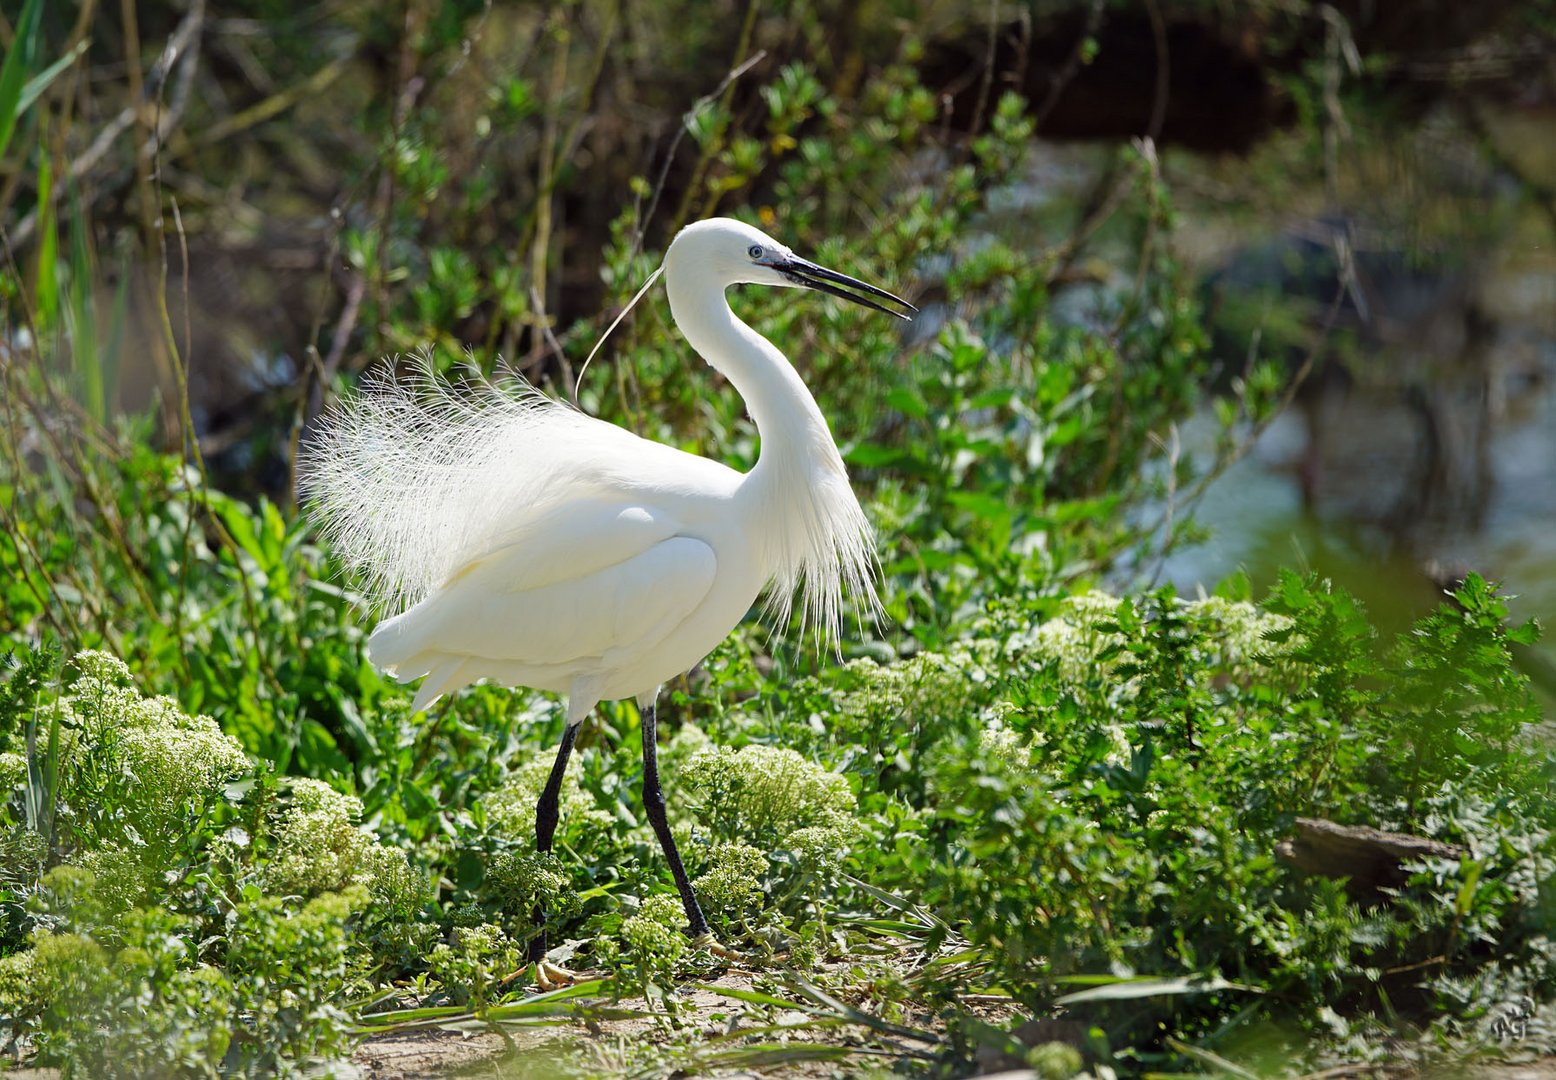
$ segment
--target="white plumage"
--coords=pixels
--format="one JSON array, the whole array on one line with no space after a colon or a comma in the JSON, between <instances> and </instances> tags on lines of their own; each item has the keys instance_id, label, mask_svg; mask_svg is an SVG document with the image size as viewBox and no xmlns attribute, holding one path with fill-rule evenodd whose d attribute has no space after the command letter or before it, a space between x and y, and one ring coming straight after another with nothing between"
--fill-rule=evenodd
<instances>
[{"instance_id":1,"label":"white plumage","mask_svg":"<svg viewBox=\"0 0 1556 1080\"><path fill-rule=\"evenodd\" d=\"M729 378L744 398L763 439L758 462L748 474L646 439L547 398L517 377L508 390L480 382L462 397L427 372L401 383L386 373L367 380L358 396L326 415L304 461L302 483L335 550L362 575L372 598L392 615L375 628L369 643L372 660L404 681L425 677L414 708L482 678L568 694L570 723L577 724L599 700L631 696L650 702L662 683L695 665L735 627L765 590L778 627L785 624L797 590L804 624L835 640L847 594L872 616L877 610L872 539L824 416L785 356L732 313L723 291L739 282L809 286L887 311L868 295L910 306L881 290L809 263L749 225L718 218L683 229L667 251L664 270L673 317L694 349Z\"/></svg>"}]
</instances>

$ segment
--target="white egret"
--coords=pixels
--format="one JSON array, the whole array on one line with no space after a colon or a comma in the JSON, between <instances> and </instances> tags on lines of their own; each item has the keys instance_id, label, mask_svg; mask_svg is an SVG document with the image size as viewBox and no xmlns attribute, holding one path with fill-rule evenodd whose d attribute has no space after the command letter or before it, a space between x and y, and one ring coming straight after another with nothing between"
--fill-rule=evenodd
<instances>
[{"instance_id":1,"label":"white egret","mask_svg":"<svg viewBox=\"0 0 1556 1080\"><path fill-rule=\"evenodd\" d=\"M761 437L760 457L748 473L643 438L547 398L524 383L516 396L488 386L459 399L429 376L407 385L383 374L324 418L304 464L303 485L338 553L360 573L383 606L400 609L370 634L370 658L403 682L423 678L413 709L480 679L567 695L567 727L536 812L536 849L548 852L556 829L559 792L579 725L599 701L634 696L641 710L645 809L679 890L693 939L713 941L670 832L657 768L655 704L660 685L695 666L733 630L764 591L780 627L798 589L803 623L834 640L846 593L867 610L876 610L874 544L825 418L787 357L731 312L724 291L737 283L809 287L906 319L917 309L889 292L809 262L747 223L715 218L688 226L672 241L662 265L673 318L690 345L741 392ZM543 985L565 974L547 964L543 910L529 952Z\"/></svg>"}]
</instances>

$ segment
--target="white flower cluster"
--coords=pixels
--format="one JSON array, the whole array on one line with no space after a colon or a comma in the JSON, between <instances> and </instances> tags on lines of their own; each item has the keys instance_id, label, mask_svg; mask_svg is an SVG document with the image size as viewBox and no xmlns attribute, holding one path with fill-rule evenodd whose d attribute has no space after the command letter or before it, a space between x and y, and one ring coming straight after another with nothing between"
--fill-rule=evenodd
<instances>
[{"instance_id":1,"label":"white flower cluster","mask_svg":"<svg viewBox=\"0 0 1556 1080\"><path fill-rule=\"evenodd\" d=\"M355 824L363 811L361 801L314 778L293 778L291 803L277 814L273 825L277 854L265 868L263 880L267 894L311 896L339 891L353 885L367 887L381 909L407 915L420 905L425 884L410 867L403 850L379 844L371 831Z\"/></svg>"},{"instance_id":2,"label":"white flower cluster","mask_svg":"<svg viewBox=\"0 0 1556 1080\"><path fill-rule=\"evenodd\" d=\"M709 854L709 869L693 883L698 896L712 910L731 916L755 905L763 895L761 882L768 869L767 857L761 850L741 841L717 844Z\"/></svg>"},{"instance_id":3,"label":"white flower cluster","mask_svg":"<svg viewBox=\"0 0 1556 1080\"><path fill-rule=\"evenodd\" d=\"M455 928L452 932L452 943L439 943L428 953L426 962L429 972L455 999L463 1003L484 1002L520 964L519 946L498 925L483 923L476 926Z\"/></svg>"},{"instance_id":4,"label":"white flower cluster","mask_svg":"<svg viewBox=\"0 0 1556 1080\"><path fill-rule=\"evenodd\" d=\"M1101 662L1101 654L1109 648L1126 643L1123 634L1103 628L1117 617L1119 600L1103 592L1093 591L1067 598L1062 602L1060 614L1034 628L1026 639L1018 642L1018 649L1039 658L1056 662L1060 679L1074 687L1086 687L1098 681L1123 693L1132 694L1133 688L1124 683L1117 683L1106 676L1112 665Z\"/></svg>"},{"instance_id":5,"label":"white flower cluster","mask_svg":"<svg viewBox=\"0 0 1556 1080\"><path fill-rule=\"evenodd\" d=\"M989 640L976 639L954 644L945 652L926 651L884 667L869 659L854 659L845 666L844 684L852 687L836 700L839 713L868 723L897 723L910 714L925 722L966 711L975 695L975 688L991 679L990 670L998 656L999 644Z\"/></svg>"},{"instance_id":6,"label":"white flower cluster","mask_svg":"<svg viewBox=\"0 0 1556 1080\"><path fill-rule=\"evenodd\" d=\"M73 662L80 673L71 695L61 702L68 724L76 729L71 738L61 738L62 756L68 770L102 763L82 761L74 749L83 744L107 752L114 764L134 784L134 798L130 808L135 826L143 837L163 835L177 827L179 819L204 800L217 794L228 780L248 770L250 764L239 741L222 732L211 717L185 715L171 697L144 698L131 684L130 673L121 660L100 651L78 653Z\"/></svg>"},{"instance_id":7,"label":"white flower cluster","mask_svg":"<svg viewBox=\"0 0 1556 1080\"><path fill-rule=\"evenodd\" d=\"M682 930L687 920L679 896L674 893L662 893L647 897L637 913L624 919L619 932L621 939L642 957L656 964L672 964L684 953L687 942Z\"/></svg>"},{"instance_id":8,"label":"white flower cluster","mask_svg":"<svg viewBox=\"0 0 1556 1080\"><path fill-rule=\"evenodd\" d=\"M553 763L549 755L539 755L528 760L509 772L498 789L487 796L484 804L488 828L492 833L514 840L530 839L534 837L536 804L548 780ZM559 827L566 830L580 824L589 829L610 827L613 822L612 814L597 807L593 796L581 788L575 767L566 773L559 795Z\"/></svg>"},{"instance_id":9,"label":"white flower cluster","mask_svg":"<svg viewBox=\"0 0 1556 1080\"><path fill-rule=\"evenodd\" d=\"M1064 599L1059 615L1037 626L1017 646L1035 657L1057 662L1059 677L1077 691L1083 700L1100 695L1101 705L1131 699L1137 690L1134 681L1112 677L1120 657L1102 658L1106 651L1128 644L1125 634L1113 628L1121 600L1098 590ZM1267 639L1269 634L1289 628L1292 620L1284 616L1268 613L1248 602L1208 596L1198 600L1178 600L1182 613L1201 636L1201 658L1207 667L1218 668L1234 678L1250 674L1253 668L1275 659L1291 649L1290 643L1277 645Z\"/></svg>"},{"instance_id":10,"label":"white flower cluster","mask_svg":"<svg viewBox=\"0 0 1556 1080\"><path fill-rule=\"evenodd\" d=\"M738 835L767 836L811 864L821 865L839 863L861 831L854 814L857 803L845 777L822 767L790 748L752 744L736 750L711 744L693 753L684 768L684 782L693 790L702 793L710 806L734 815Z\"/></svg>"},{"instance_id":11,"label":"white flower cluster","mask_svg":"<svg viewBox=\"0 0 1556 1080\"><path fill-rule=\"evenodd\" d=\"M27 773L26 759L20 754L12 752L0 753L0 797L4 797L25 782Z\"/></svg>"},{"instance_id":12,"label":"white flower cluster","mask_svg":"<svg viewBox=\"0 0 1556 1080\"><path fill-rule=\"evenodd\" d=\"M1290 629L1294 621L1287 616L1266 612L1246 601L1231 601L1216 596L1186 603L1195 621L1218 646L1221 662L1233 673L1247 672L1255 666L1287 656L1299 642L1294 639L1279 643L1269 640L1269 635Z\"/></svg>"}]
</instances>

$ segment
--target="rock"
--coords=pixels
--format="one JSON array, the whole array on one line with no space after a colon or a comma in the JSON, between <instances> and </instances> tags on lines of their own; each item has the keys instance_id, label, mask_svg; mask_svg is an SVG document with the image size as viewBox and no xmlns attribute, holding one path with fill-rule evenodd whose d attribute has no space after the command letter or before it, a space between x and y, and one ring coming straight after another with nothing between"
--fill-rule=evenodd
<instances>
[{"instance_id":1,"label":"rock","mask_svg":"<svg viewBox=\"0 0 1556 1080\"><path fill-rule=\"evenodd\" d=\"M1407 834L1387 832L1369 827L1342 825L1328 820L1298 817L1295 823L1298 835L1280 842L1275 849L1277 857L1300 871L1332 878L1346 878L1348 891L1357 899L1378 900L1381 888L1402 886L1408 878L1402 863L1430 857L1460 860L1469 854L1465 849L1439 841Z\"/></svg>"}]
</instances>

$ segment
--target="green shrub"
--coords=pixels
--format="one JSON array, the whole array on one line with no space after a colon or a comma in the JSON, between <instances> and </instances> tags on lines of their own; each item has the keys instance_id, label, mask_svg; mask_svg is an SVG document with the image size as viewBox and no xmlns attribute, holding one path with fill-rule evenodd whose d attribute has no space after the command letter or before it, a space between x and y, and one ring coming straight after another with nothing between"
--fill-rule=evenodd
<instances>
[{"instance_id":1,"label":"green shrub","mask_svg":"<svg viewBox=\"0 0 1556 1080\"><path fill-rule=\"evenodd\" d=\"M990 751L985 731L964 721L923 761L930 774L927 814L918 823L933 852L904 861L902 888L920 882L925 900L981 949L1000 981L1036 1008L1047 1008L1075 976L1198 979L1199 991L1072 1006L1072 1011L1103 1026L1119 1048L1155 1046L1151 1031L1224 1044L1261 1023L1293 1019L1317 1036L1325 1008L1353 1015L1415 1009L1449 1031L1474 1017L1440 988L1491 976L1499 993L1545 994L1556 977L1549 923L1528 919L1551 908L1539 868L1556 855L1550 754L1516 733L1530 717L1527 687L1508 665L1507 642L1530 631L1504 628L1502 603L1478 579L1385 651L1354 601L1321 582L1288 577L1272 594L1265 612L1220 601L1181 602L1164 593L1114 604L1086 600L1097 638L1079 637L1070 617L1042 624L1019 654L1038 665L1014 676L999 724L1024 733L1029 753ZM1411 831L1466 846L1469 857L1419 865L1388 904L1361 904L1337 882L1305 877L1276 858L1275 847L1300 813ZM1451 669L1455 690L1429 697L1413 689L1413 671L1444 681ZM1493 957L1522 956L1511 968ZM1455 737L1427 741L1442 728Z\"/></svg>"}]
</instances>

